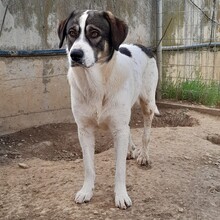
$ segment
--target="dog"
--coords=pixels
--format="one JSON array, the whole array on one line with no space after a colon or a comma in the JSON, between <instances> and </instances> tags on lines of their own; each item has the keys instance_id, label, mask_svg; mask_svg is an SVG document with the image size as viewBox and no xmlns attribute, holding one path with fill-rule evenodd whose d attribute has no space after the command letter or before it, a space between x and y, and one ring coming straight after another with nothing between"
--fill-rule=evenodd
<instances>
[{"instance_id":1,"label":"dog","mask_svg":"<svg viewBox=\"0 0 220 220\"><path fill-rule=\"evenodd\" d=\"M93 195L94 184L95 180L94 155L95 140L94 133L95 129L99 127L110 130L113 136L115 150L116 152L115 191L115 206L120 208L125 209L131 206L132 202L127 192L126 185L126 156L128 159L137 158L137 163L143 166L149 166L148 144L149 142L151 125L154 114L160 114L155 103L155 96L158 79L158 72L155 58L151 50L141 45L129 44L122 44L128 33L128 27L126 23L108 11L86 10L88 11L74 11L64 20L60 22L58 29L58 34L60 41L59 48L61 48L66 38L66 49L69 63L68 78L70 86L72 112L78 127L78 136L83 153L84 171L84 183L80 191L78 191L75 197L75 203L82 203L90 201ZM129 124L131 113L131 108L137 101L140 104L143 114L144 121L143 144L141 148L137 148L132 141Z\"/></svg>"}]
</instances>

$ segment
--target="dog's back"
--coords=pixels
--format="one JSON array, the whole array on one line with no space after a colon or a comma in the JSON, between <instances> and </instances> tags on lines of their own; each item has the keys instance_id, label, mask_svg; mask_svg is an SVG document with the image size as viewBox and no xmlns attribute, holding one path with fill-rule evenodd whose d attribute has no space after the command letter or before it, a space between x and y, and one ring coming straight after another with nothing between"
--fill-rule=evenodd
<instances>
[{"instance_id":1,"label":"dog's back","mask_svg":"<svg viewBox=\"0 0 220 220\"><path fill-rule=\"evenodd\" d=\"M152 109L155 114L159 114L155 101L155 95L157 86L158 78L158 72L156 60L152 50L142 45L132 44L122 44L119 49L121 55L121 60L119 59L121 63L125 63L124 69L120 71L128 73L126 74L131 74L132 79L131 81L132 85L134 92L134 97L132 101L132 105L137 101L139 101L139 99L143 99L148 102ZM127 55L127 58L123 57Z\"/></svg>"}]
</instances>

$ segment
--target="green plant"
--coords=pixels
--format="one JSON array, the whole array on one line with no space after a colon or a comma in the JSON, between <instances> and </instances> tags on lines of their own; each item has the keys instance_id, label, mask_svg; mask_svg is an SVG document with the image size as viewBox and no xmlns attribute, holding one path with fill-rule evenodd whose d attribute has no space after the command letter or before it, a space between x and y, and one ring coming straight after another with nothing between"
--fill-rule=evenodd
<instances>
[{"instance_id":1,"label":"green plant","mask_svg":"<svg viewBox=\"0 0 220 220\"><path fill-rule=\"evenodd\" d=\"M218 106L220 103L220 84L219 82L211 81L205 81L200 77L191 80L187 79L185 80L178 78L175 82L171 77L167 77L162 84L162 98L180 100L186 100L188 101L206 105L209 106Z\"/></svg>"}]
</instances>

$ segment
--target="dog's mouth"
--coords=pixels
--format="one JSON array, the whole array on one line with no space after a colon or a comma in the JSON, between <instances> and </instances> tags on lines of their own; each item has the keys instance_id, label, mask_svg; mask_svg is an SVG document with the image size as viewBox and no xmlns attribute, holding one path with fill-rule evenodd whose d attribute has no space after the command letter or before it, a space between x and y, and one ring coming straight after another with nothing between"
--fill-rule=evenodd
<instances>
[{"instance_id":1,"label":"dog's mouth","mask_svg":"<svg viewBox=\"0 0 220 220\"><path fill-rule=\"evenodd\" d=\"M94 66L95 63L90 64L92 65L87 65L83 62L77 62L71 61L71 65L69 66L73 67L77 67L86 68L92 68L90 67Z\"/></svg>"}]
</instances>

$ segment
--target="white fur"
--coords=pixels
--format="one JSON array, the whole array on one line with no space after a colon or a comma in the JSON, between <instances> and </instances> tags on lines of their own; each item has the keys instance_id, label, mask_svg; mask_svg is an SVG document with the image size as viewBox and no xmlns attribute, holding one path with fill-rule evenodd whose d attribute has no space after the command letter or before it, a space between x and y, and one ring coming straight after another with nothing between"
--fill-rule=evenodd
<instances>
[{"instance_id":1,"label":"white fur","mask_svg":"<svg viewBox=\"0 0 220 220\"><path fill-rule=\"evenodd\" d=\"M83 50L85 54L85 59L86 65L91 66L90 68L76 67L69 67L68 76L71 92L71 104L74 117L78 127L79 140L82 148L84 161L85 175L84 184L80 191L76 194L75 201L79 203L91 200L93 193L95 177L94 158L94 149L95 143L94 132L97 126L105 128L109 128L113 135L115 150L116 148L115 197L115 205L120 208L124 209L131 206L132 202L127 193L126 186L126 161L127 153L130 158L137 157L138 164L145 165L149 164L148 147L151 123L154 113L158 113L155 101L155 94L158 78L156 62L154 58L150 58L137 46L125 44L121 46L128 48L132 55L131 58L116 51L110 61L102 64L98 63L94 63L92 48L85 42L83 34L73 45L68 54L70 60L69 54L73 48L79 48ZM144 120L145 126L143 138L143 146L139 149L135 148L131 138L129 124L131 112L131 108L135 102L140 99L144 115ZM80 21L81 28L86 19L86 14L83 14Z\"/></svg>"}]
</instances>

